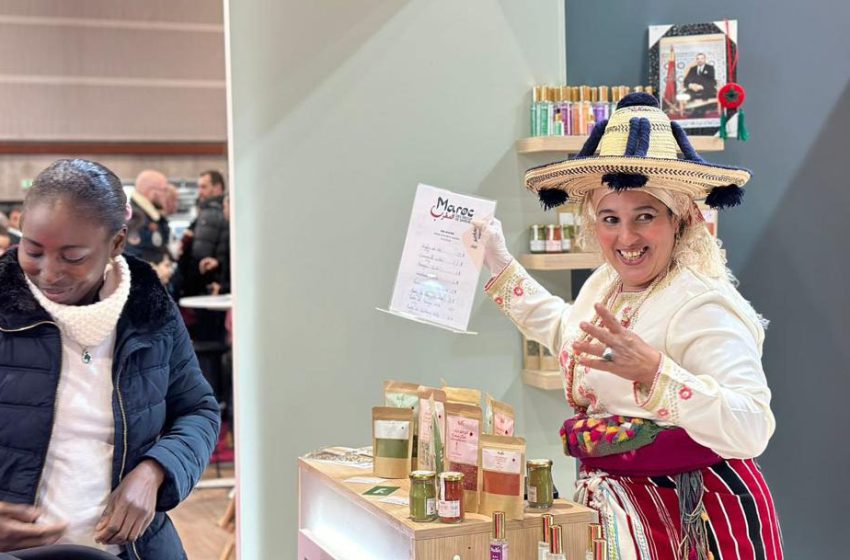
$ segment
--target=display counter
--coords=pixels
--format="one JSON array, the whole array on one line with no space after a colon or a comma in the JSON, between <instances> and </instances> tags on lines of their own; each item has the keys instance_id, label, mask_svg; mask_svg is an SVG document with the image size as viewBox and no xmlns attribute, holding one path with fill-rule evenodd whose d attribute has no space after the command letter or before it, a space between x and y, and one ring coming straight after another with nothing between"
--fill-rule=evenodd
<instances>
[{"instance_id":1,"label":"display counter","mask_svg":"<svg viewBox=\"0 0 850 560\"><path fill-rule=\"evenodd\" d=\"M351 477L372 478L371 470L299 458L299 560L454 560L476 560L489 559L489 544L492 537L492 523L488 516L467 512L465 521L455 526L438 522L418 523L409 520L409 506L381 502L382 497L362 495L378 484L347 482ZM596 513L588 508L563 500L557 500L549 513L554 515L554 523L562 527L566 558L584 558L587 539L587 524L596 521ZM526 513L523 520L507 521L507 532L511 560L537 560L537 545L542 532L541 513ZM384 479L380 485L399 487L390 497L407 498L410 481L406 479Z\"/></svg>"}]
</instances>

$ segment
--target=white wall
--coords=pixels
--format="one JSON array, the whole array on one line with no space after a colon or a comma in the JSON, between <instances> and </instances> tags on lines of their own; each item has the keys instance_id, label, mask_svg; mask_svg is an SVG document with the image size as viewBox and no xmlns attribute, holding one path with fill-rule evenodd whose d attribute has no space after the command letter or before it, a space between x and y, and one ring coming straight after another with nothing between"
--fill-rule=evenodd
<instances>
[{"instance_id":1,"label":"white wall","mask_svg":"<svg viewBox=\"0 0 850 560\"><path fill-rule=\"evenodd\" d=\"M504 223L511 248L518 255L527 244L527 225L547 221L533 197L520 188L523 170L542 161L515 155L514 140L528 134L528 94L533 83L560 83L563 73L563 3L558 0L535 2L472 0L238 1L228 7L232 98L232 143L235 227L237 398L242 558L293 558L296 532L296 456L325 445L365 445L370 441L370 408L381 403L382 380L394 377L436 386L442 376L453 384L477 387L517 406L519 433L528 439L529 455L556 458L558 485L569 493L570 470L561 452L557 429L569 412L559 391L545 392L522 385L520 339L512 325L483 296L476 302L470 327L481 335L460 336L379 313L373 308L388 304L417 181L499 200L498 215ZM566 276L553 274L543 280L564 290Z\"/></svg>"}]
</instances>

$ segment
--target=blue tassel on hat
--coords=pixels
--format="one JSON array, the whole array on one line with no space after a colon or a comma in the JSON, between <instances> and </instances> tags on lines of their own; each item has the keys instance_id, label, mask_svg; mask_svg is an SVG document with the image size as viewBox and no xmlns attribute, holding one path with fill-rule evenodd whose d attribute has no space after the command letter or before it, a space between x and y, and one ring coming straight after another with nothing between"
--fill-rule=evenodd
<instances>
[{"instance_id":1,"label":"blue tassel on hat","mask_svg":"<svg viewBox=\"0 0 850 560\"><path fill-rule=\"evenodd\" d=\"M714 187L707 196L705 201L708 206L715 209L723 209L737 206L741 204L745 190L736 185L727 185L729 186Z\"/></svg>"},{"instance_id":2,"label":"blue tassel on hat","mask_svg":"<svg viewBox=\"0 0 850 560\"><path fill-rule=\"evenodd\" d=\"M544 210L549 210L567 202L568 196L566 192L560 189L554 188L550 188L548 189L543 189L538 192L539 199Z\"/></svg>"},{"instance_id":3,"label":"blue tassel on hat","mask_svg":"<svg viewBox=\"0 0 850 560\"><path fill-rule=\"evenodd\" d=\"M645 157L649 148L651 125L647 118L633 117L629 123L629 134L624 156ZM648 181L648 177L642 174L628 173L608 173L603 175L602 182L618 192L628 189L644 187ZM631 103L631 105L643 105L647 103ZM647 94L643 95L654 100L653 96Z\"/></svg>"}]
</instances>

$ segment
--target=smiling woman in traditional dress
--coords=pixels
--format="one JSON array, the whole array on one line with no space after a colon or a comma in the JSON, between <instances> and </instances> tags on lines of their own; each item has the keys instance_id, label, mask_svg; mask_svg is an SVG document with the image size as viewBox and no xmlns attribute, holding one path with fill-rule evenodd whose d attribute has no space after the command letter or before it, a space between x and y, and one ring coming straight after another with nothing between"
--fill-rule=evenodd
<instances>
[{"instance_id":1,"label":"smiling woman in traditional dress","mask_svg":"<svg viewBox=\"0 0 850 560\"><path fill-rule=\"evenodd\" d=\"M776 425L761 361L765 322L737 290L718 245L708 231L694 200L704 198L715 209L739 204L750 172L707 163L695 152L682 129L659 109L656 98L646 94L626 95L608 121L599 122L577 158L529 170L525 183L548 208L569 201L581 204L583 221L580 239L586 249L600 251L605 263L589 277L573 304L547 293L508 253L499 221L482 224L487 266L493 275L486 291L526 337L540 342L560 357L566 400L577 413L560 430L566 452L582 463L575 499L599 511L611 558L658 560L677 559L782 558L780 531L770 493L755 459L765 450Z\"/></svg>"}]
</instances>

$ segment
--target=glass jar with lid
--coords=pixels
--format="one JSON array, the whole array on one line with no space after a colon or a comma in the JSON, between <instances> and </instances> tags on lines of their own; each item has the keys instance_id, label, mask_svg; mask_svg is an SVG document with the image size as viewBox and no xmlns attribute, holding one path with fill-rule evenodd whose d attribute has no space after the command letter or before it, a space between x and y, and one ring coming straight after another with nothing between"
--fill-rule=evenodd
<instances>
[{"instance_id":1,"label":"glass jar with lid","mask_svg":"<svg viewBox=\"0 0 850 560\"><path fill-rule=\"evenodd\" d=\"M410 517L413 521L420 522L425 522L432 521L437 518L436 493L435 479L436 473L433 471L418 470L410 473L409 477L410 481L409 500Z\"/></svg>"},{"instance_id":2,"label":"glass jar with lid","mask_svg":"<svg viewBox=\"0 0 850 560\"><path fill-rule=\"evenodd\" d=\"M449 471L440 473L439 478L439 486L437 507L440 521L444 523L461 523L464 519L464 474L460 472Z\"/></svg>"},{"instance_id":3,"label":"glass jar with lid","mask_svg":"<svg viewBox=\"0 0 850 560\"><path fill-rule=\"evenodd\" d=\"M547 510L553 505L554 495L554 485L552 475L552 460L546 459L533 459L527 461L527 489L528 505L529 509L538 511Z\"/></svg>"}]
</instances>

